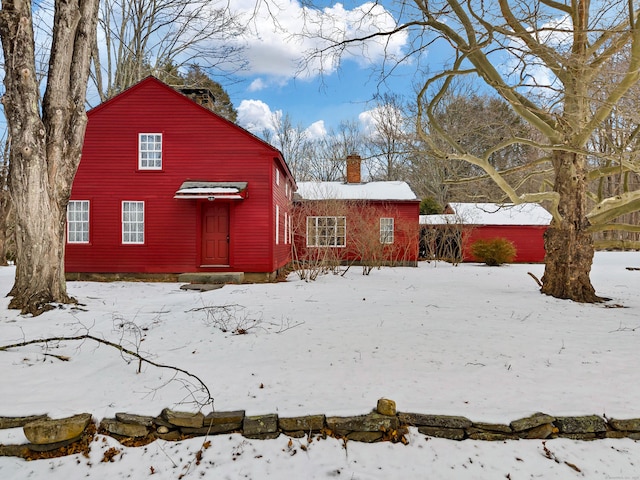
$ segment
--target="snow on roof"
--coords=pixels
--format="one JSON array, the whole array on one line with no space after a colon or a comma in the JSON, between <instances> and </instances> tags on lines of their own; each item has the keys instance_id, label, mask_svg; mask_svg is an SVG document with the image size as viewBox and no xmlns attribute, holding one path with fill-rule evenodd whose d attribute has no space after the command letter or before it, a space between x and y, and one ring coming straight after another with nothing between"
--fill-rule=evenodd
<instances>
[{"instance_id":1,"label":"snow on roof","mask_svg":"<svg viewBox=\"0 0 640 480\"><path fill-rule=\"evenodd\" d=\"M462 223L470 225L549 225L552 217L550 213L539 204L531 203L525 203L516 205L511 203L498 204L496 203L449 203L448 206L455 212L455 216L459 217Z\"/></svg>"},{"instance_id":2,"label":"snow on roof","mask_svg":"<svg viewBox=\"0 0 640 480\"><path fill-rule=\"evenodd\" d=\"M420 225L437 225L458 224L460 223L460 219L457 215L453 214L436 214L432 215L420 215L419 220Z\"/></svg>"},{"instance_id":3,"label":"snow on roof","mask_svg":"<svg viewBox=\"0 0 640 480\"><path fill-rule=\"evenodd\" d=\"M325 182L297 182L298 189L297 192L303 199L310 200L328 200L332 199L345 200L417 200L417 197L406 182L398 181L382 181L378 182L361 183Z\"/></svg>"}]
</instances>

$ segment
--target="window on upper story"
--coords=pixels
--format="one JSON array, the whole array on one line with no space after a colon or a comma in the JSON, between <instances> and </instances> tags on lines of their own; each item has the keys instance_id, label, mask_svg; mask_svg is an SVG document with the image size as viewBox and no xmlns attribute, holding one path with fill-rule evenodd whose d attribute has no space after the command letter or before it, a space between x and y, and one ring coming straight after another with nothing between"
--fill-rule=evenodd
<instances>
[{"instance_id":1,"label":"window on upper story","mask_svg":"<svg viewBox=\"0 0 640 480\"><path fill-rule=\"evenodd\" d=\"M162 134L156 133L139 133L139 163L138 165L140 170L158 170L162 169Z\"/></svg>"},{"instance_id":2,"label":"window on upper story","mask_svg":"<svg viewBox=\"0 0 640 480\"><path fill-rule=\"evenodd\" d=\"M67 243L89 243L89 201L85 200L73 200L68 202L67 211Z\"/></svg>"},{"instance_id":3,"label":"window on upper story","mask_svg":"<svg viewBox=\"0 0 640 480\"><path fill-rule=\"evenodd\" d=\"M380 244L390 244L394 243L394 218L380 218Z\"/></svg>"},{"instance_id":4,"label":"window on upper story","mask_svg":"<svg viewBox=\"0 0 640 480\"><path fill-rule=\"evenodd\" d=\"M277 166L275 168L275 181L277 186L281 185L280 184L280 172Z\"/></svg>"},{"instance_id":5,"label":"window on upper story","mask_svg":"<svg viewBox=\"0 0 640 480\"><path fill-rule=\"evenodd\" d=\"M346 217L321 216L315 217L307 217L307 247L346 247Z\"/></svg>"},{"instance_id":6,"label":"window on upper story","mask_svg":"<svg viewBox=\"0 0 640 480\"><path fill-rule=\"evenodd\" d=\"M122 244L144 244L144 202L140 201L122 201Z\"/></svg>"}]
</instances>

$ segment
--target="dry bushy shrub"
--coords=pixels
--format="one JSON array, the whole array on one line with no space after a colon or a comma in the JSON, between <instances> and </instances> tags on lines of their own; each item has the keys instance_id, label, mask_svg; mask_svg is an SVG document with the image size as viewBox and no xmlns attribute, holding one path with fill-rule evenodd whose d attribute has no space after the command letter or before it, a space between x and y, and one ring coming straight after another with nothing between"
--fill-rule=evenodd
<instances>
[{"instance_id":1,"label":"dry bushy shrub","mask_svg":"<svg viewBox=\"0 0 640 480\"><path fill-rule=\"evenodd\" d=\"M516 255L516 248L512 242L504 238L494 238L492 239L475 241L471 246L471 252L476 259L490 266L497 266L506 263L511 263L514 259Z\"/></svg>"}]
</instances>

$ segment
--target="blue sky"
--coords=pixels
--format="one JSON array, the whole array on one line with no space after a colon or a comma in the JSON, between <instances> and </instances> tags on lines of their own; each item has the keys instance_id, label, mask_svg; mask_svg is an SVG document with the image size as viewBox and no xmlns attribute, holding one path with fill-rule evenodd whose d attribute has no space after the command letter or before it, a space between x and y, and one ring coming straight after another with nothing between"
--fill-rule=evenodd
<instances>
[{"instance_id":1,"label":"blue sky","mask_svg":"<svg viewBox=\"0 0 640 480\"><path fill-rule=\"evenodd\" d=\"M314 33L331 31L351 35L365 34L394 26L397 21L390 12L379 5L372 10L372 3L360 2L324 2L326 6L322 11L304 10L298 0L277 0L281 8L277 16L277 26L264 9L260 10L252 23L252 32L244 39L248 69L240 75L242 82L226 86L239 115L239 124L259 134L273 112L279 111L290 116L295 124L307 128L315 126L315 132L336 127L342 121L358 120L359 115L373 108L372 98L378 93L390 91L409 97L413 96L412 82L416 69L411 63L401 67L392 79L380 85L381 62L385 54L401 55L406 48L407 36L403 34L395 36L388 45L382 45L383 40L371 41L366 46L366 55L360 47L344 53L341 57L311 62L310 67L301 73L298 67L306 52L323 44L312 35L302 38L303 26L302 14L307 16L307 29ZM246 12L255 6L255 0L238 0L233 7ZM362 11L366 11L370 14L362 21Z\"/></svg>"}]
</instances>

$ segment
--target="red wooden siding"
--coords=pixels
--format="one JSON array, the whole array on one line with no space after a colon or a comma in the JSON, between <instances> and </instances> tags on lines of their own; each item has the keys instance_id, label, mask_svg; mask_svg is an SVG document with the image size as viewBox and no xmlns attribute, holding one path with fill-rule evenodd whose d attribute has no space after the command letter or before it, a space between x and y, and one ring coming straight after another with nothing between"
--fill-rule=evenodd
<instances>
[{"instance_id":1,"label":"red wooden siding","mask_svg":"<svg viewBox=\"0 0 640 480\"><path fill-rule=\"evenodd\" d=\"M274 253L273 214L274 189L273 178L274 163L280 168L281 182L294 180L277 150L242 129L205 109L153 78L149 78L90 112L82 159L73 186L71 200L90 200L90 242L86 244L66 244L66 267L68 272L175 273L205 271L273 272L291 260L283 250ZM205 199L175 199L174 194L187 180L214 182L247 182L247 196L241 200L215 200L229 205L228 267L201 267L202 240L201 235L203 209L209 202ZM145 245L123 245L121 238L121 204L123 200L145 202ZM162 133L162 171L138 171L138 133ZM282 200L282 209L290 208L290 201Z\"/></svg>"},{"instance_id":2,"label":"red wooden siding","mask_svg":"<svg viewBox=\"0 0 640 480\"><path fill-rule=\"evenodd\" d=\"M544 261L545 253L543 236L547 226L494 225L487 225L485 226L473 226L463 234L463 259L466 261L477 261L471 253L470 249L472 244L477 240L481 239L486 240L496 238L505 238L514 243L517 251L514 262L523 263L536 263Z\"/></svg>"},{"instance_id":3,"label":"red wooden siding","mask_svg":"<svg viewBox=\"0 0 640 480\"><path fill-rule=\"evenodd\" d=\"M374 255L378 255L386 262L416 263L418 258L419 224L419 201L352 201L331 200L327 201L301 201L294 204L294 224L295 248L298 260L304 261L327 252L334 258L341 261L352 261L369 260L363 257L369 252ZM306 247L307 235L306 219L310 216L346 216L346 247ZM386 245L380 245L380 218L394 218L394 243Z\"/></svg>"}]
</instances>

